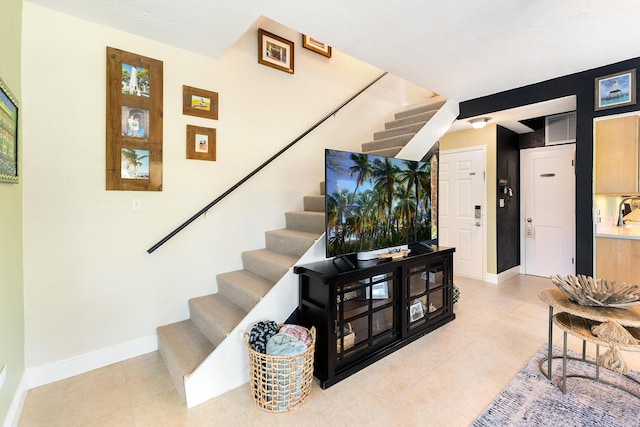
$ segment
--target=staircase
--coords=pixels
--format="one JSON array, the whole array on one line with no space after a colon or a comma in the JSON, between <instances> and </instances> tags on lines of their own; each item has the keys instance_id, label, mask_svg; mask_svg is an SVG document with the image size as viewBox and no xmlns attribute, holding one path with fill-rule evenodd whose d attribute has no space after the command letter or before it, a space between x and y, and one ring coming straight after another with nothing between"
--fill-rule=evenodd
<instances>
[{"instance_id":1,"label":"staircase","mask_svg":"<svg viewBox=\"0 0 640 427\"><path fill-rule=\"evenodd\" d=\"M321 194L303 196L303 211L285 212L285 229L274 230L265 232L265 248L243 252L241 256L243 269L217 275L218 293L194 298L189 301L190 318L179 322L158 327L157 332L159 350L177 390L184 401L191 407L246 382L248 377L246 350L239 336L258 320L270 319L278 321L272 312L268 312L259 307L272 306L274 299L290 298L291 311L279 314L284 321L297 306L297 279L290 269L297 262L308 262L324 256L324 242L320 239L325 230L325 211L324 188L321 184ZM425 104L396 113L393 120L385 124L385 130L374 133L374 140L362 144L363 153L394 157L434 115L445 102L441 97L431 99ZM229 382L212 392L210 384L216 381Z\"/></svg>"},{"instance_id":2,"label":"staircase","mask_svg":"<svg viewBox=\"0 0 640 427\"><path fill-rule=\"evenodd\" d=\"M182 398L186 401L184 379L194 371L221 343L224 339L247 315L252 309L271 289L274 285L298 260L324 232L324 195L310 195L303 198L303 211L285 212L285 229L266 231L265 236L266 248L241 253L243 269L224 273L217 275L218 293L194 298L189 301L190 319L163 326L157 328L158 344L159 350L178 392Z\"/></svg>"},{"instance_id":3,"label":"staircase","mask_svg":"<svg viewBox=\"0 0 640 427\"><path fill-rule=\"evenodd\" d=\"M387 157L395 157L401 150L416 134L436 113L444 104L446 100L440 97L435 97L430 99L428 103L424 105L404 110L399 112L394 115L394 120L385 123L385 130L374 133L374 137L373 141L362 144L362 152L367 154L376 155Z\"/></svg>"}]
</instances>

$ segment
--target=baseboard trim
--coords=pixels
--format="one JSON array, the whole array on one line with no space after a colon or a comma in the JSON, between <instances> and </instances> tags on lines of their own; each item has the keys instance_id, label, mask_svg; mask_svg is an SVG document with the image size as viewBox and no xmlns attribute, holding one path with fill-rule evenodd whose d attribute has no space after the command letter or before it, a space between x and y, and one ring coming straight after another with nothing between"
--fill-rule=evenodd
<instances>
[{"instance_id":1,"label":"baseboard trim","mask_svg":"<svg viewBox=\"0 0 640 427\"><path fill-rule=\"evenodd\" d=\"M487 283L498 284L518 275L521 273L520 270L521 267L518 265L502 272L498 274L486 273L484 279Z\"/></svg>"},{"instance_id":2,"label":"baseboard trim","mask_svg":"<svg viewBox=\"0 0 640 427\"><path fill-rule=\"evenodd\" d=\"M17 427L19 423L20 418L28 390L26 374L23 374L19 383L4 421L3 426L6 427Z\"/></svg>"},{"instance_id":3,"label":"baseboard trim","mask_svg":"<svg viewBox=\"0 0 640 427\"><path fill-rule=\"evenodd\" d=\"M27 369L28 388L33 388L90 371L99 368L131 358L154 351L158 349L157 337L156 334L149 336L134 340L114 346L110 348L89 353L64 360L39 367Z\"/></svg>"}]
</instances>

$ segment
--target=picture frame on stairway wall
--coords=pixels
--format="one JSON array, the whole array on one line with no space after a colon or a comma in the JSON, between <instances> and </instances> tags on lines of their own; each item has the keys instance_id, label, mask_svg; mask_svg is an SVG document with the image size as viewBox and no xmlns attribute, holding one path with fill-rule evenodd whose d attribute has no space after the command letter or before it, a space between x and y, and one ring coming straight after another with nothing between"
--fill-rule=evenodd
<instances>
[{"instance_id":1,"label":"picture frame on stairway wall","mask_svg":"<svg viewBox=\"0 0 640 427\"><path fill-rule=\"evenodd\" d=\"M315 52L326 57L331 58L332 54L332 50L331 46L330 46L325 43L303 34L302 37L302 41L303 47L307 49Z\"/></svg>"},{"instance_id":2,"label":"picture frame on stairway wall","mask_svg":"<svg viewBox=\"0 0 640 427\"><path fill-rule=\"evenodd\" d=\"M290 74L294 74L294 43L290 41L262 29L258 29L258 63Z\"/></svg>"},{"instance_id":3,"label":"picture frame on stairway wall","mask_svg":"<svg viewBox=\"0 0 640 427\"><path fill-rule=\"evenodd\" d=\"M215 92L183 85L183 114L210 119L218 120L219 103L218 99L219 95Z\"/></svg>"},{"instance_id":4,"label":"picture frame on stairway wall","mask_svg":"<svg viewBox=\"0 0 640 427\"><path fill-rule=\"evenodd\" d=\"M155 59L107 46L107 88L106 111L106 190L133 191L162 191L163 97L163 62Z\"/></svg>"},{"instance_id":5,"label":"picture frame on stairway wall","mask_svg":"<svg viewBox=\"0 0 640 427\"><path fill-rule=\"evenodd\" d=\"M595 103L594 107L595 111L636 104L636 68L596 78L594 83L595 87Z\"/></svg>"},{"instance_id":6,"label":"picture frame on stairway wall","mask_svg":"<svg viewBox=\"0 0 640 427\"><path fill-rule=\"evenodd\" d=\"M187 159L201 160L216 161L216 129L191 125L187 125L186 142L186 155Z\"/></svg>"}]
</instances>

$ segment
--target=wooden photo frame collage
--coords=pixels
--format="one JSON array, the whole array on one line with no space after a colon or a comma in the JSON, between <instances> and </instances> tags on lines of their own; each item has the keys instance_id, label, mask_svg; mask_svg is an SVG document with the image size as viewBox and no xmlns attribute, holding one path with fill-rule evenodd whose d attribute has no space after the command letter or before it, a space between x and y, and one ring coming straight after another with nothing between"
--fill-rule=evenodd
<instances>
[{"instance_id":1,"label":"wooden photo frame collage","mask_svg":"<svg viewBox=\"0 0 640 427\"><path fill-rule=\"evenodd\" d=\"M106 167L106 190L148 191L162 191L163 98L163 63L157 60L107 46Z\"/></svg>"}]
</instances>

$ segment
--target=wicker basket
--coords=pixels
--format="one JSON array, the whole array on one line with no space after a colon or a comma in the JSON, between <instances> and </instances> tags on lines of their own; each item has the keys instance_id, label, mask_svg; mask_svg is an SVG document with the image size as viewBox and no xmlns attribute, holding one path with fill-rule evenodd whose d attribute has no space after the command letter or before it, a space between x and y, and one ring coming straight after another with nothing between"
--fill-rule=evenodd
<instances>
[{"instance_id":1,"label":"wicker basket","mask_svg":"<svg viewBox=\"0 0 640 427\"><path fill-rule=\"evenodd\" d=\"M303 404L309 397L313 381L314 353L316 337L315 326L309 331L312 341L304 353L291 356L275 356L261 353L253 350L249 344L249 334L245 332L244 337L249 353L250 382L253 400L262 409L269 412L282 412L291 410Z\"/></svg>"}]
</instances>

